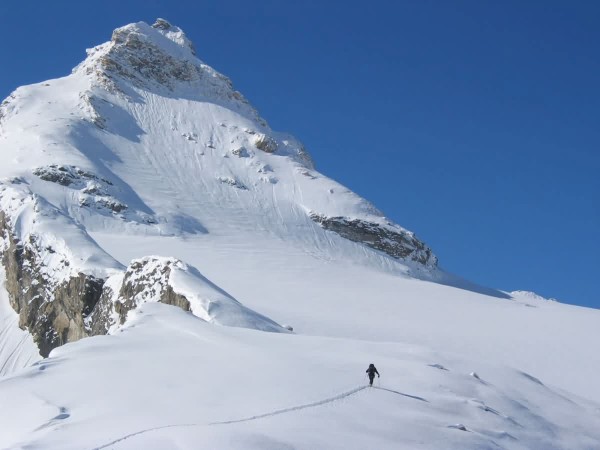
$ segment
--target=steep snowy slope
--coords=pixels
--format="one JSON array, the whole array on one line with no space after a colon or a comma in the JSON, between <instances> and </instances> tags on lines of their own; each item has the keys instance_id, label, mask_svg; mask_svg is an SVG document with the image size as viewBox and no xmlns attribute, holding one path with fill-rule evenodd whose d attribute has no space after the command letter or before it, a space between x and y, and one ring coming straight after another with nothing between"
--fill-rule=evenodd
<instances>
[{"instance_id":1,"label":"steep snowy slope","mask_svg":"<svg viewBox=\"0 0 600 450\"><path fill-rule=\"evenodd\" d=\"M27 366L40 359L39 351L34 342L31 335L26 330L21 330L18 326L19 318L17 313L11 308L7 292L4 288L5 277L3 268L0 268L0 373L0 377Z\"/></svg>"},{"instance_id":2,"label":"steep snowy slope","mask_svg":"<svg viewBox=\"0 0 600 450\"><path fill-rule=\"evenodd\" d=\"M361 240L396 257L405 257L433 268L437 262L430 250L410 233L386 220L372 205L333 181L313 170L310 158L299 142L287 135L273 132L238 92L234 91L229 80L195 58L181 31L162 21L151 27L143 23L129 25L115 31L111 42L90 50L88 58L68 77L18 89L3 107L2 132L2 150L9 162L0 169L0 176L17 177L89 230L108 229L148 234L221 233L261 232L282 237L301 236L315 243L324 235L323 228L332 229L352 240Z\"/></svg>"},{"instance_id":3,"label":"steep snowy slope","mask_svg":"<svg viewBox=\"0 0 600 450\"><path fill-rule=\"evenodd\" d=\"M116 29L110 41L88 51L88 57L69 76L17 89L0 107L0 253L2 261L0 307L0 448L37 448L491 448L590 449L600 447L600 363L592 343L600 341L600 312L551 302L523 292L508 293L478 286L442 271L433 252L412 233L389 221L370 203L318 172L303 145L289 135L273 131L228 79L197 59L194 48L180 29L160 19L152 26L140 22ZM365 368L373 360L382 372L382 389L363 390Z\"/></svg>"}]
</instances>

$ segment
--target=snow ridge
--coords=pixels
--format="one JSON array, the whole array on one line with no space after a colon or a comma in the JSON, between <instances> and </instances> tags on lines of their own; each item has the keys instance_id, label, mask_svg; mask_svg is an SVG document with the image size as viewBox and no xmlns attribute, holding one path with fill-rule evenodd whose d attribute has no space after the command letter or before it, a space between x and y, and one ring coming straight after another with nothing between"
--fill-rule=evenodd
<instances>
[{"instance_id":1,"label":"snow ridge","mask_svg":"<svg viewBox=\"0 0 600 450\"><path fill-rule=\"evenodd\" d=\"M175 93L197 100L208 100L232 109L266 127L266 123L240 92L236 91L228 78L196 58L193 45L179 28L174 27L162 19L158 19L152 27L142 21L116 29L113 33L111 41L88 50L88 58L74 70L75 74L91 75L93 82L110 91L123 94L135 99L131 86L168 95Z\"/></svg>"},{"instance_id":2,"label":"snow ridge","mask_svg":"<svg viewBox=\"0 0 600 450\"><path fill-rule=\"evenodd\" d=\"M119 274L107 280L105 293L99 301L94 311L87 320L87 325L93 334L116 333L126 322L129 314L149 302L159 302L176 306L206 321L220 325L255 329L272 332L286 332L286 330L268 318L248 309L228 294L209 281L194 268L177 259L168 257L149 256L131 261L124 274Z\"/></svg>"}]
</instances>

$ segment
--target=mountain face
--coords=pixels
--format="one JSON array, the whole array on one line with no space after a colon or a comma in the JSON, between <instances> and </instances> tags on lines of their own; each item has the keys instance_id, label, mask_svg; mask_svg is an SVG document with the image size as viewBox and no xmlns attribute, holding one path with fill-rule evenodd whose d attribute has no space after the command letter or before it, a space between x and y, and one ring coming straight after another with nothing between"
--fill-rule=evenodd
<instances>
[{"instance_id":1,"label":"mountain face","mask_svg":"<svg viewBox=\"0 0 600 450\"><path fill-rule=\"evenodd\" d=\"M16 89L0 106L0 400L0 447L57 449L104 448L277 448L586 449L599 448L600 390L596 381L600 366L591 343L600 340L599 312L561 304L524 291L506 292L482 287L442 271L432 250L412 233L389 220L369 202L319 172L308 152L296 138L272 129L228 79L198 59L194 46L180 29L159 18L154 25L134 23L115 30L110 41L88 50L88 57L66 77ZM372 360L383 375L367 390L364 370Z\"/></svg>"},{"instance_id":2,"label":"mountain face","mask_svg":"<svg viewBox=\"0 0 600 450\"><path fill-rule=\"evenodd\" d=\"M0 225L3 237L2 258L11 305L19 314L19 324L33 335L43 357L55 347L93 334L106 333L111 327L124 322L128 310L149 298L191 309L189 297L174 292L169 280L181 262L171 262L152 268L150 280L158 286L151 296L139 296L149 282L129 275L150 260L123 267L89 236L90 231L110 229L123 233L178 236L230 232L256 234L256 230L285 239L301 239L316 247L333 234L394 258L421 266L425 271L434 271L438 261L429 248L412 234L388 220L364 199L317 172L305 148L293 137L273 131L227 78L199 60L184 32L160 18L152 27L140 22L114 30L111 41L89 50L87 59L65 78L17 89L0 108L1 152L9 163L1 169ZM280 327L227 297L227 311L249 318L231 321L220 311L221 322L277 331ZM196 303L192 313L209 321L219 321L211 312L220 296L207 291L205 301ZM191 272L200 284L209 283L198 271ZM124 284L115 285L115 277Z\"/></svg>"}]
</instances>

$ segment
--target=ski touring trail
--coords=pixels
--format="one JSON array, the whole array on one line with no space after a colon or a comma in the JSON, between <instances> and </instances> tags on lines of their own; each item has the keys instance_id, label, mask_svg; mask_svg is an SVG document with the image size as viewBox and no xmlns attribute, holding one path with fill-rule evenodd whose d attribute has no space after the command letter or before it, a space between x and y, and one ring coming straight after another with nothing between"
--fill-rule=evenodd
<instances>
[{"instance_id":1,"label":"ski touring trail","mask_svg":"<svg viewBox=\"0 0 600 450\"><path fill-rule=\"evenodd\" d=\"M145 429L125 436L98 447L93 448L93 450L99 450L107 448L133 437L143 434L164 429L182 427L211 426L226 425L252 421L287 413L320 406L338 401L356 394L366 389L372 388L368 386L361 386L332 397L327 398L319 401L277 410L271 412L233 420L212 422L204 424L191 423L189 424L174 424ZM375 389L381 390L418 400L428 402L424 398L398 392L390 389L379 387L372 387Z\"/></svg>"}]
</instances>

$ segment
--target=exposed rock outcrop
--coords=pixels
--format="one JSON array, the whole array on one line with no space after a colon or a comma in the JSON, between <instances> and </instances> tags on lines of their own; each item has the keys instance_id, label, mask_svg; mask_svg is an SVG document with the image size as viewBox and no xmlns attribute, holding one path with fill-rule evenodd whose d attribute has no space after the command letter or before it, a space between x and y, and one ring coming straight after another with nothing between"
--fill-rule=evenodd
<instances>
[{"instance_id":1,"label":"exposed rock outcrop","mask_svg":"<svg viewBox=\"0 0 600 450\"><path fill-rule=\"evenodd\" d=\"M51 350L67 342L74 341L86 336L84 320L90 314L100 297L104 280L81 273L64 281L59 281L49 276L41 254L43 254L33 234L27 242L19 242L14 236L4 211L0 211L0 230L3 240L2 261L6 274L5 288L7 289L12 307L20 315L19 327L28 329L39 348L42 356L48 356ZM46 248L44 252L51 252L54 250ZM69 265L68 261L64 259L64 264Z\"/></svg>"},{"instance_id":2,"label":"exposed rock outcrop","mask_svg":"<svg viewBox=\"0 0 600 450\"><path fill-rule=\"evenodd\" d=\"M132 261L122 277L118 277L121 281L120 286L111 286L109 281L96 308L87 322L91 335L106 334L112 326L124 324L128 312L147 301L159 302L171 305L177 306L186 311L190 311L190 303L184 296L174 292L169 280L173 266L178 261L170 258L147 257Z\"/></svg>"},{"instance_id":3,"label":"exposed rock outcrop","mask_svg":"<svg viewBox=\"0 0 600 450\"><path fill-rule=\"evenodd\" d=\"M315 213L310 213L309 217L325 229L332 231L347 239L364 244L374 249L379 250L395 258L412 260L428 267L437 267L437 257L432 253L431 249L418 239L411 233L401 229L393 229L394 225L389 223L387 228L377 223L344 217L329 217Z\"/></svg>"},{"instance_id":4,"label":"exposed rock outcrop","mask_svg":"<svg viewBox=\"0 0 600 450\"><path fill-rule=\"evenodd\" d=\"M12 105L12 101L16 98L16 94L13 92L4 100L0 103L0 125L1 125L5 117L9 115L13 108Z\"/></svg>"},{"instance_id":5,"label":"exposed rock outcrop","mask_svg":"<svg viewBox=\"0 0 600 450\"><path fill-rule=\"evenodd\" d=\"M113 183L106 179L98 177L92 173L75 166L51 164L51 165L37 168L32 172L42 180L79 190L80 206L88 206L93 203L105 205L112 204L119 204L119 211L127 208L127 206L113 199L108 192Z\"/></svg>"},{"instance_id":6,"label":"exposed rock outcrop","mask_svg":"<svg viewBox=\"0 0 600 450\"><path fill-rule=\"evenodd\" d=\"M176 58L166 53L159 47L147 39L144 34L133 32L131 28L124 27L115 30L112 37L112 42L116 45L100 61L102 68L108 73L113 73L142 85L151 80L161 85L173 88L173 82L180 81L190 82L202 78L202 69L188 60Z\"/></svg>"},{"instance_id":7,"label":"exposed rock outcrop","mask_svg":"<svg viewBox=\"0 0 600 450\"><path fill-rule=\"evenodd\" d=\"M135 209L131 210L127 204L117 198L122 192L109 180L76 166L52 164L51 165L39 167L33 170L33 174L45 181L57 184L76 191L74 198L78 199L78 207L93 209L101 214L146 224L156 223L156 219L149 214Z\"/></svg>"},{"instance_id":8,"label":"exposed rock outcrop","mask_svg":"<svg viewBox=\"0 0 600 450\"><path fill-rule=\"evenodd\" d=\"M209 322L229 326L249 328L272 332L285 332L286 330L270 319L247 308L202 276L197 270L174 258L151 256L132 261L125 273L109 278L106 282L102 296L95 309L87 320L88 330L93 335L111 332L125 322L128 313L147 302L159 302L176 306Z\"/></svg>"},{"instance_id":9,"label":"exposed rock outcrop","mask_svg":"<svg viewBox=\"0 0 600 450\"><path fill-rule=\"evenodd\" d=\"M273 138L267 135L263 134L257 134L254 143L257 148L267 153L272 153L276 152L278 148L278 144Z\"/></svg>"},{"instance_id":10,"label":"exposed rock outcrop","mask_svg":"<svg viewBox=\"0 0 600 450\"><path fill-rule=\"evenodd\" d=\"M193 44L178 27L173 26L163 19L158 19L152 27L142 22L125 26L113 31L111 42L88 50L89 58L76 69L89 74L95 74L100 84L110 92L128 95L130 91L127 87L120 83L119 78L139 88L165 87L171 92L180 84L197 87L199 93L218 102L236 105L236 109L246 112L264 126L268 125L238 90L235 90L229 78L216 71L196 58Z\"/></svg>"},{"instance_id":11,"label":"exposed rock outcrop","mask_svg":"<svg viewBox=\"0 0 600 450\"><path fill-rule=\"evenodd\" d=\"M228 176L220 176L216 178L218 179L217 180L224 184L234 187L241 190L248 190L248 188L241 182L232 177Z\"/></svg>"},{"instance_id":12,"label":"exposed rock outcrop","mask_svg":"<svg viewBox=\"0 0 600 450\"><path fill-rule=\"evenodd\" d=\"M178 27L173 25L164 19L158 17L155 22L151 27L161 31L166 37L184 47L188 48L195 57L196 54L195 45L186 37L182 30Z\"/></svg>"},{"instance_id":13,"label":"exposed rock outcrop","mask_svg":"<svg viewBox=\"0 0 600 450\"><path fill-rule=\"evenodd\" d=\"M246 158L250 157L250 155L247 150L243 147L239 147L232 150L231 151L232 154L240 158Z\"/></svg>"},{"instance_id":14,"label":"exposed rock outcrop","mask_svg":"<svg viewBox=\"0 0 600 450\"><path fill-rule=\"evenodd\" d=\"M95 175L78 167L70 165L60 165L52 164L52 165L41 167L34 169L33 174L43 180L59 184L63 186L67 186L74 185L78 187L82 187L86 186L91 182L97 182L101 181L106 184L113 185L111 181L104 179L100 179Z\"/></svg>"}]
</instances>

